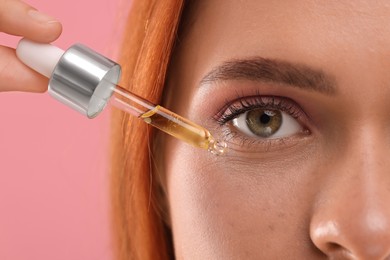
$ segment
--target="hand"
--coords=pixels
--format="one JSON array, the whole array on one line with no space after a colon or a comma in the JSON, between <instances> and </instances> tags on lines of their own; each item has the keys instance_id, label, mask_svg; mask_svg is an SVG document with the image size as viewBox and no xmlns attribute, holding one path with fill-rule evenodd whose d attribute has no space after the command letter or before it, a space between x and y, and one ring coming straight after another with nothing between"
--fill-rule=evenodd
<instances>
[{"instance_id":1,"label":"hand","mask_svg":"<svg viewBox=\"0 0 390 260\"><path fill-rule=\"evenodd\" d=\"M37 42L48 43L53 41L59 37L62 31L62 26L58 21L51 17L41 13L32 7L18 0L0 0L0 32L24 37ZM48 79L32 70L17 59L14 49L0 45L0 92L7 91L43 92L47 91Z\"/></svg>"}]
</instances>

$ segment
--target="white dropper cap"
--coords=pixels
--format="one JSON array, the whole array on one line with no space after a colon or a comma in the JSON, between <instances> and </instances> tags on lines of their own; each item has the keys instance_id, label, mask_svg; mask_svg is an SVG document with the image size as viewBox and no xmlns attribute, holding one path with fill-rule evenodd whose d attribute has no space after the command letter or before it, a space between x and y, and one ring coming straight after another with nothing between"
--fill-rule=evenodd
<instances>
[{"instance_id":1,"label":"white dropper cap","mask_svg":"<svg viewBox=\"0 0 390 260\"><path fill-rule=\"evenodd\" d=\"M39 73L49 78L50 78L52 74L55 67L64 53L64 50L50 44L42 44L30 41L24 38L19 43L16 50L16 54L19 59L25 64Z\"/></svg>"},{"instance_id":2,"label":"white dropper cap","mask_svg":"<svg viewBox=\"0 0 390 260\"><path fill-rule=\"evenodd\" d=\"M102 111L111 95L119 79L121 70L119 65L111 60L83 45L77 44L71 46L68 50L64 51L57 47L50 44L46 44L36 43L26 39L22 39L19 43L16 50L17 56L21 61L31 68L50 79L48 89L49 94L61 102L92 119Z\"/></svg>"}]
</instances>

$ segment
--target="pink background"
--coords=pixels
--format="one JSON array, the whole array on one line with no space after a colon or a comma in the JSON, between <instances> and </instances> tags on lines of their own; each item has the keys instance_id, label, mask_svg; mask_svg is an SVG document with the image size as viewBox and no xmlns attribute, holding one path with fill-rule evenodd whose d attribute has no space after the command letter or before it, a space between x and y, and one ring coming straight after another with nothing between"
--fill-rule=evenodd
<instances>
[{"instance_id":1,"label":"pink background","mask_svg":"<svg viewBox=\"0 0 390 260\"><path fill-rule=\"evenodd\" d=\"M112 259L109 216L109 178L107 169L109 118L110 111L106 110L102 115L95 119L89 120L52 99L48 94L9 93L0 93L0 260L51 259L61 260L78 259ZM38 9L59 19L63 24L63 35L54 43L64 49L76 42L80 42L115 60L121 32L121 25L126 15L128 3L119 3L120 0L28 0L27 2ZM15 47L19 38L0 33L0 44Z\"/></svg>"}]
</instances>

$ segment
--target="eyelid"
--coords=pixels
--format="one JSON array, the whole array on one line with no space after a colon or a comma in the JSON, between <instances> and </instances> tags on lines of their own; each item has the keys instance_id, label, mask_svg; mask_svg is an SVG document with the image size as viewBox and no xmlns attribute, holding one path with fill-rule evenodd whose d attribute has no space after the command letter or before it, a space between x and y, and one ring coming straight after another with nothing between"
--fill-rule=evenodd
<instances>
[{"instance_id":1,"label":"eyelid","mask_svg":"<svg viewBox=\"0 0 390 260\"><path fill-rule=\"evenodd\" d=\"M298 104L289 98L285 97L277 96L261 96L260 95L256 96L240 97L233 101L226 104L213 118L221 125L225 124L244 112L258 108L277 109L287 113L299 121L304 117L305 121L309 118L308 117Z\"/></svg>"}]
</instances>

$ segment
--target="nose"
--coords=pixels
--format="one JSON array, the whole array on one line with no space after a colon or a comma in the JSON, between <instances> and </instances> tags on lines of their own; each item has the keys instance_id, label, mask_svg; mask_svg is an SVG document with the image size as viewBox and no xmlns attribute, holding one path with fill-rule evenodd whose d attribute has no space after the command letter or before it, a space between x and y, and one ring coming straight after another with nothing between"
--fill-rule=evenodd
<instances>
[{"instance_id":1,"label":"nose","mask_svg":"<svg viewBox=\"0 0 390 260\"><path fill-rule=\"evenodd\" d=\"M354 146L354 153L350 149L345 155L334 160L332 165L327 168L327 172L321 174L328 174L327 180L318 195L311 219L310 226L310 237L315 246L331 259L360 259L379 260L390 259L390 162L386 159L387 149L382 149L372 138L363 143Z\"/></svg>"},{"instance_id":2,"label":"nose","mask_svg":"<svg viewBox=\"0 0 390 260\"><path fill-rule=\"evenodd\" d=\"M367 212L353 217L348 220L330 216L322 217L322 220L313 223L311 227L311 238L315 245L327 256L332 259L354 259L381 260L390 259L390 241L388 219L382 214L378 212Z\"/></svg>"}]
</instances>

